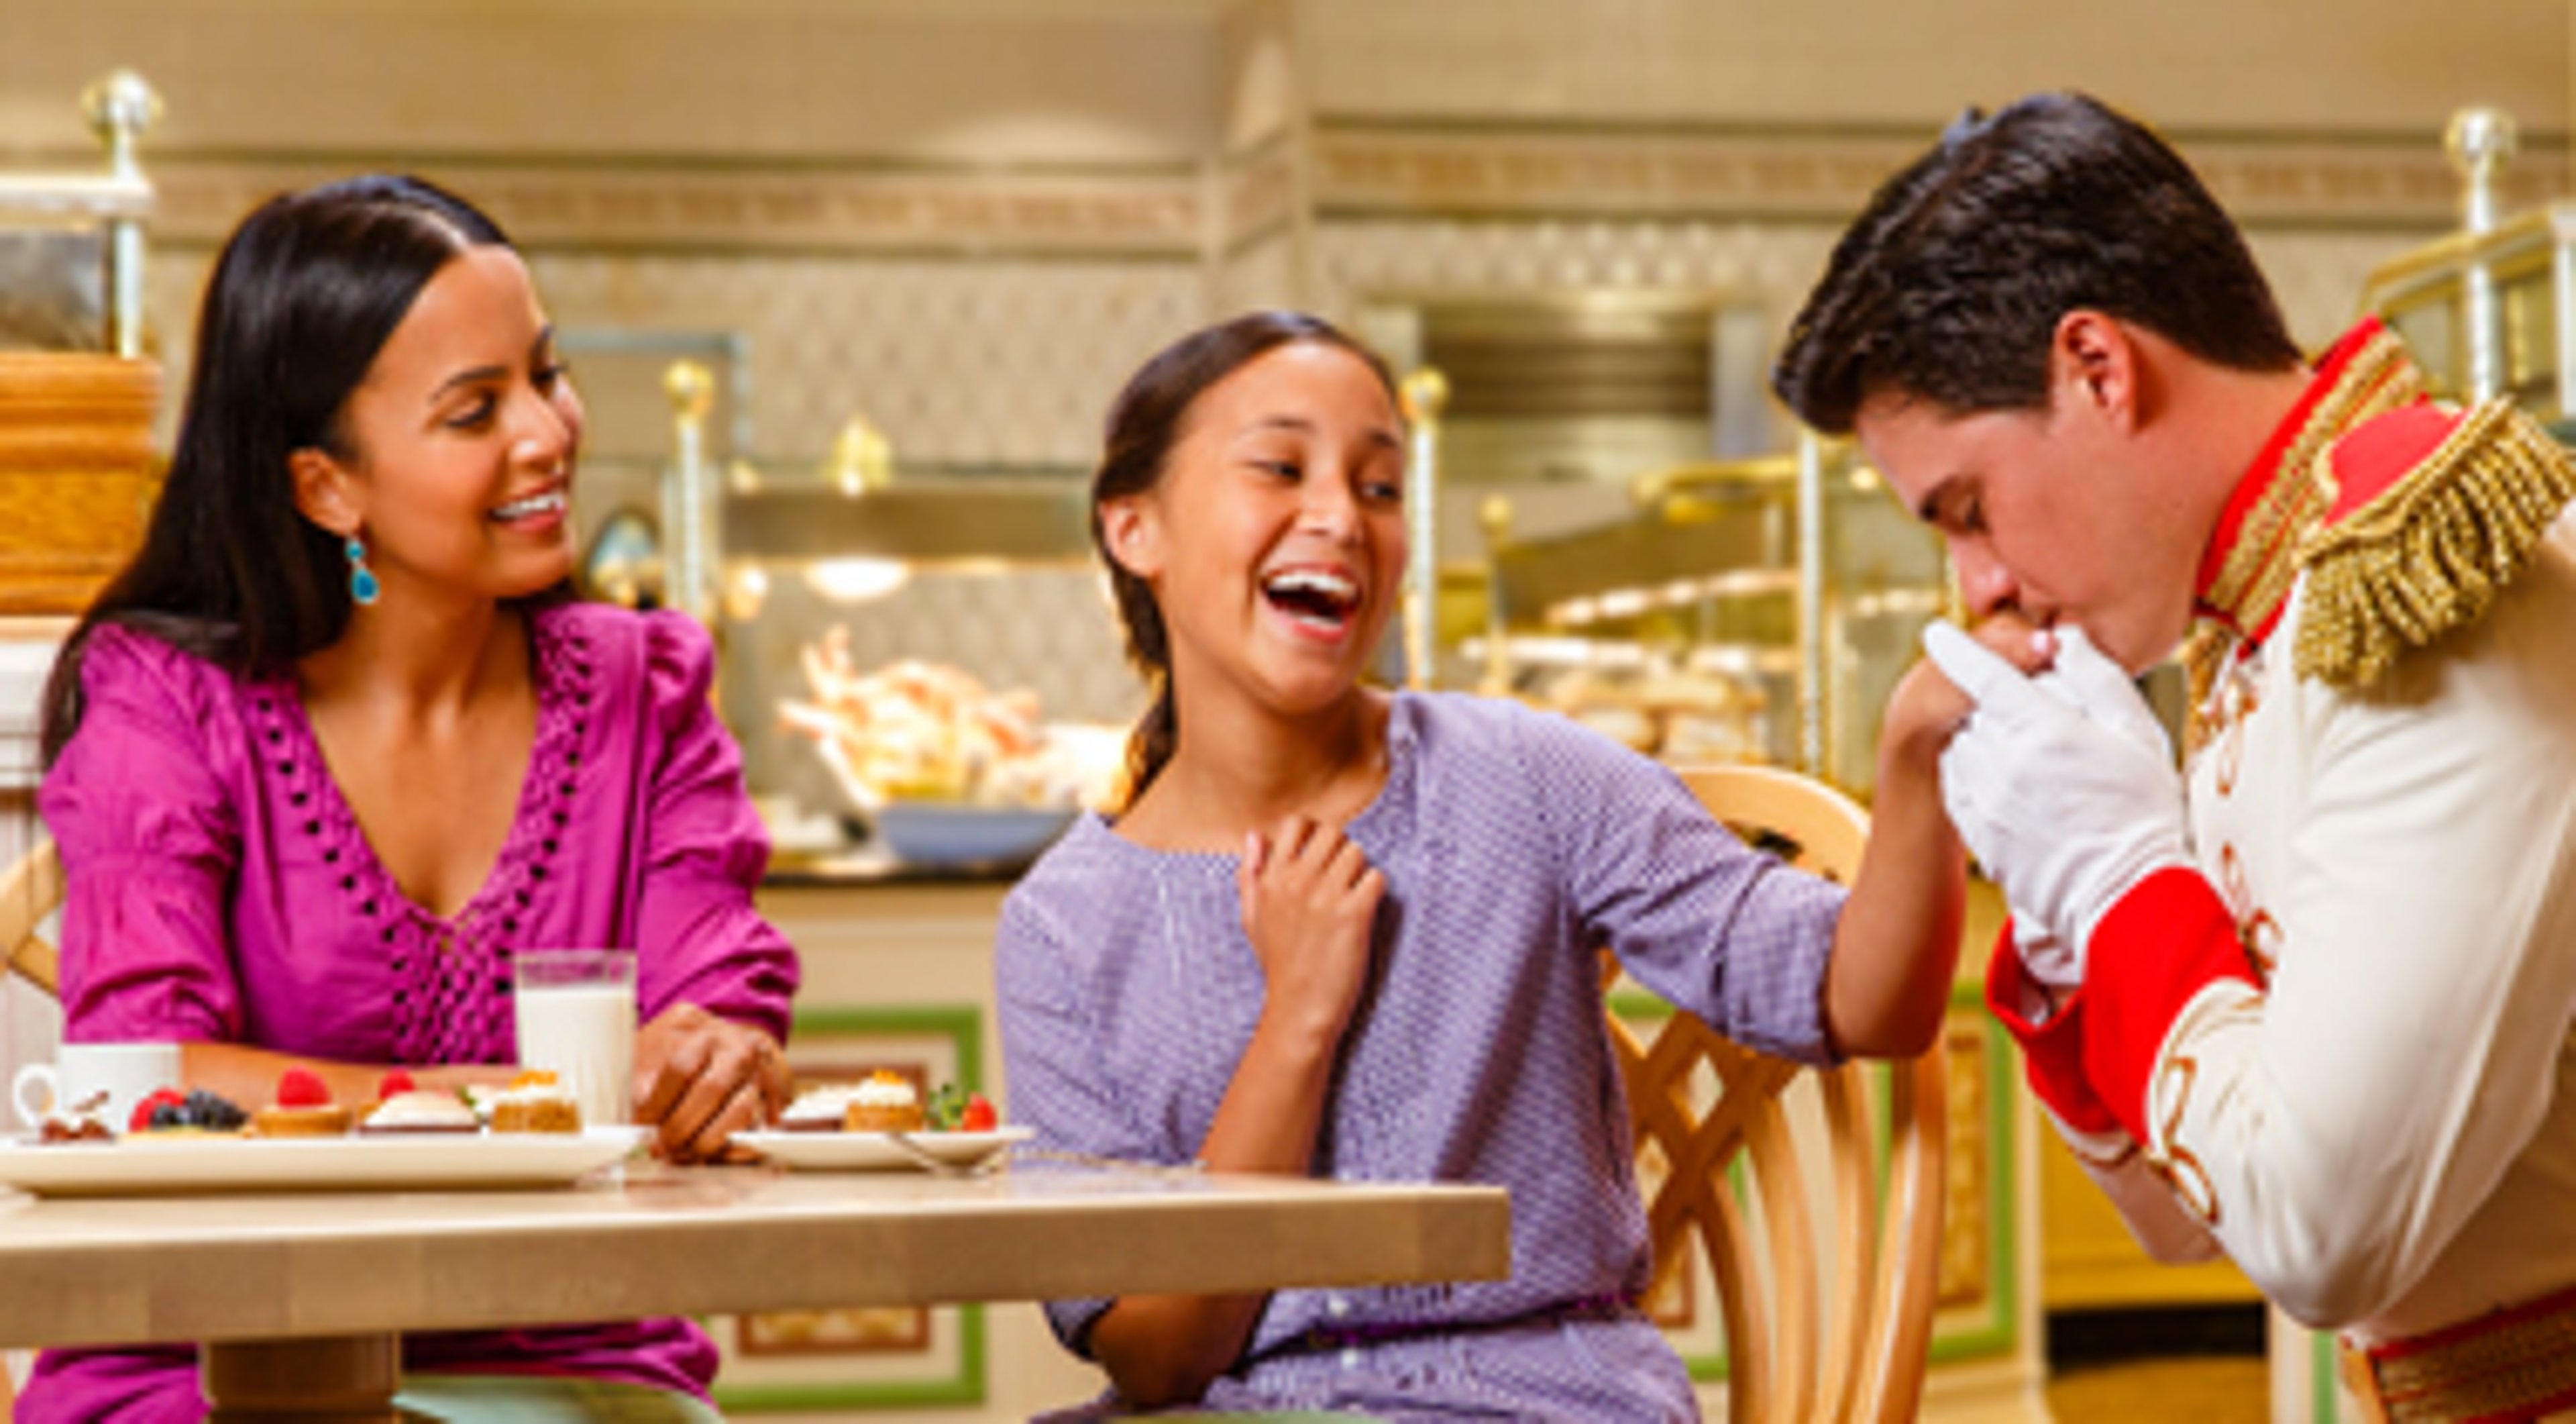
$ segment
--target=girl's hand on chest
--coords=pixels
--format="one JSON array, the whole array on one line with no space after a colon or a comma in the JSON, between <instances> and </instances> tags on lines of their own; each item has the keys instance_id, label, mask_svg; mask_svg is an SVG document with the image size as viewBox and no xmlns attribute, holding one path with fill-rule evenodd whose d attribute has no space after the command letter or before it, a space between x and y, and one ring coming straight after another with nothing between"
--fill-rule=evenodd
<instances>
[{"instance_id":1,"label":"girl's hand on chest","mask_svg":"<svg viewBox=\"0 0 2576 1424\"><path fill-rule=\"evenodd\" d=\"M1346 1027L1370 974L1375 916L1385 890L1384 877L1340 829L1294 815L1269 834L1251 834L1236 876L1244 926L1263 968L1267 987L1265 1013L1289 1014L1300 1027L1336 1040Z\"/></svg>"}]
</instances>

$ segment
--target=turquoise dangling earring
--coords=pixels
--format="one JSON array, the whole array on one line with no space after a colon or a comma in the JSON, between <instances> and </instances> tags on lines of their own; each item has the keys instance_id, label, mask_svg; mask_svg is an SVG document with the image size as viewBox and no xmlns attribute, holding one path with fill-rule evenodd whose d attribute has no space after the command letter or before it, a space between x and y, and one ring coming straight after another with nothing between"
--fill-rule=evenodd
<instances>
[{"instance_id":1,"label":"turquoise dangling earring","mask_svg":"<svg viewBox=\"0 0 2576 1424\"><path fill-rule=\"evenodd\" d=\"M360 538L352 536L346 541L345 552L350 565L350 593L355 603L362 606L375 605L380 595L380 583L366 561L366 549Z\"/></svg>"}]
</instances>

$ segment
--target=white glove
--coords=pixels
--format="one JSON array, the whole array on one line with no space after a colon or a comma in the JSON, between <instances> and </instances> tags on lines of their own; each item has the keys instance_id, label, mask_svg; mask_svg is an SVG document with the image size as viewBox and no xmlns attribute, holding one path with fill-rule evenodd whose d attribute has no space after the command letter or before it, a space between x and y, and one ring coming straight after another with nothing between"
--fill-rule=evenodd
<instances>
[{"instance_id":1,"label":"white glove","mask_svg":"<svg viewBox=\"0 0 2576 1424\"><path fill-rule=\"evenodd\" d=\"M2167 866L2190 864L2182 782L2161 727L2124 672L2073 629L2060 631L2054 667L2031 678L1951 624L1937 621L1925 630L1926 653L1978 706L1940 759L1945 807L1967 846L2003 889L2015 916L2016 947L2033 979L2062 989L2082 982L2086 947L2102 916L2142 879Z\"/></svg>"},{"instance_id":2,"label":"white glove","mask_svg":"<svg viewBox=\"0 0 2576 1424\"><path fill-rule=\"evenodd\" d=\"M2070 626L2052 631L2057 652L2051 666L2032 678L2035 685L2169 765L2175 760L2166 730L2139 692L2126 670L2091 646L2081 629ZM2078 944L2060 935L2042 918L2007 900L2016 952L2033 981L2066 990L2081 984L2086 961Z\"/></svg>"}]
</instances>

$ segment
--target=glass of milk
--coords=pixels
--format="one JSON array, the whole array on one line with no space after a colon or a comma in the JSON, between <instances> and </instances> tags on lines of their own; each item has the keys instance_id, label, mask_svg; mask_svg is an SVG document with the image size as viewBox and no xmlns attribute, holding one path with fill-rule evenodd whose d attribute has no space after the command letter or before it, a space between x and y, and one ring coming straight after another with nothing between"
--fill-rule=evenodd
<instances>
[{"instance_id":1,"label":"glass of milk","mask_svg":"<svg viewBox=\"0 0 2576 1424\"><path fill-rule=\"evenodd\" d=\"M513 955L517 1053L521 1068L550 1070L578 1103L586 1127L626 1123L630 1120L634 1046L638 1021L635 953L630 949L565 949L520 949Z\"/></svg>"}]
</instances>

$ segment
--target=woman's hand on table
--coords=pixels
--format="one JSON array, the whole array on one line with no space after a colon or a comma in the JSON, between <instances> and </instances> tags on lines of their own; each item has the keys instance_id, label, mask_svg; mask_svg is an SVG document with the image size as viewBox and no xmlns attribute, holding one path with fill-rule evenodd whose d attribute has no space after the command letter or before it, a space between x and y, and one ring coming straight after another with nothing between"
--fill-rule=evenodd
<instances>
[{"instance_id":1,"label":"woman's hand on table","mask_svg":"<svg viewBox=\"0 0 2576 1424\"><path fill-rule=\"evenodd\" d=\"M674 1162L707 1162L727 1157L731 1135L773 1122L789 1100L790 1077L782 1050L765 1032L720 1018L695 1005L681 1004L662 1012L638 1032L635 1054L635 1121L657 1129L656 1153Z\"/></svg>"}]
</instances>

